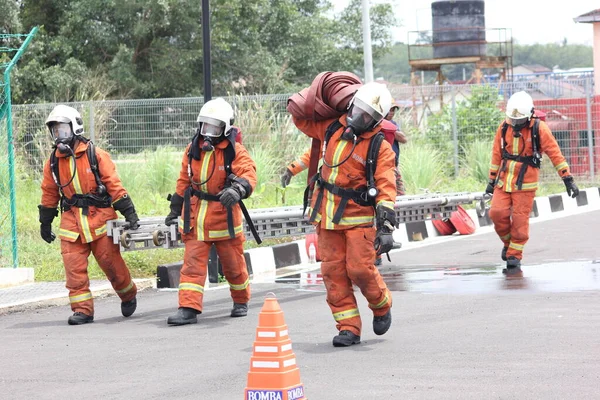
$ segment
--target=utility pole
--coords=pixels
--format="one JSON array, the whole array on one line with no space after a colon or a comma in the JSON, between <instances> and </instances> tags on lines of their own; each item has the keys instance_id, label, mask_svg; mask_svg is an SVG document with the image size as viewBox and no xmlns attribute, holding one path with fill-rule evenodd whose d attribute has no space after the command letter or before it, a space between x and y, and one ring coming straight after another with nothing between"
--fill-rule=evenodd
<instances>
[{"instance_id":1,"label":"utility pole","mask_svg":"<svg viewBox=\"0 0 600 400\"><path fill-rule=\"evenodd\" d=\"M363 39L364 65L364 79L365 83L372 82L373 80L373 69L372 58L371 37L370 27L369 4L369 0L362 0L362 17Z\"/></svg>"},{"instance_id":2,"label":"utility pole","mask_svg":"<svg viewBox=\"0 0 600 400\"><path fill-rule=\"evenodd\" d=\"M203 46L203 66L204 88L204 103L208 102L212 98L211 73L210 34L210 28L209 24L210 20L209 4L209 0L202 0L202 24Z\"/></svg>"}]
</instances>

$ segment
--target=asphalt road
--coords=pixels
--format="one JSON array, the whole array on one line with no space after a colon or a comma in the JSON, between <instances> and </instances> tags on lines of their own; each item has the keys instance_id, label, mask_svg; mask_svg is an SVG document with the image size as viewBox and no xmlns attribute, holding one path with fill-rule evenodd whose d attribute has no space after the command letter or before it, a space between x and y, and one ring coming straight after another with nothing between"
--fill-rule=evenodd
<instances>
[{"instance_id":1,"label":"asphalt road","mask_svg":"<svg viewBox=\"0 0 600 400\"><path fill-rule=\"evenodd\" d=\"M165 318L177 308L177 292L141 291L138 310L129 320L120 316L118 299L111 297L97 300L95 323L73 327L65 324L71 310L65 306L44 308L0 316L0 399L243 399L260 306L268 291L275 293L283 309L308 399L521 399L598 398L600 385L600 292L597 288L595 260L599 260L600 211L533 224L521 280L507 281L500 271L500 243L493 233L451 239L442 243L394 253L391 264L386 261L382 270L394 275L388 279L394 292L393 326L385 336L377 337L370 331L371 314L359 293L364 328L361 344L347 349L332 348L330 339L337 333L321 285L301 286L289 283L255 284L249 317L237 319L228 318L231 303L227 290L207 291L205 309L196 326L168 327Z\"/></svg>"}]
</instances>

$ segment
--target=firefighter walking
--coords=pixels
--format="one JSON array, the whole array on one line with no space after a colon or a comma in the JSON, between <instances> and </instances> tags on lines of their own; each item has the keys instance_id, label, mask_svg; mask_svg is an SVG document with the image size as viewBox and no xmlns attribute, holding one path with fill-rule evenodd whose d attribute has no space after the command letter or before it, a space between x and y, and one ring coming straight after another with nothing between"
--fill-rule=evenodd
<instances>
[{"instance_id":1,"label":"firefighter walking","mask_svg":"<svg viewBox=\"0 0 600 400\"><path fill-rule=\"evenodd\" d=\"M368 182L367 163L370 144L381 129L380 124L391 107L392 98L387 88L379 83L369 83L360 87L350 101L348 111L339 118L318 121L293 118L295 125L305 134L323 143L322 166L317 177L311 207L310 220L316 227L322 260L321 269L327 293L327 301L339 332L333 339L333 346L342 347L360 343L362 323L353 288L355 283L369 303L369 307L373 313L373 332L381 336L388 331L392 321L391 309L392 303L391 294L374 264L376 254L388 253L393 245L392 233L396 224L394 206L396 191L394 168L394 154L389 143L383 142L375 158L377 165L372 182ZM375 216L376 228L372 225Z\"/></svg>"},{"instance_id":2,"label":"firefighter walking","mask_svg":"<svg viewBox=\"0 0 600 400\"><path fill-rule=\"evenodd\" d=\"M489 214L498 235L503 244L501 257L506 263L505 273L516 273L520 271L523 249L529 238L529 219L539 182L539 176L542 154L546 154L564 183L569 196L578 197L579 191L570 172L569 166L547 124L535 117L533 100L529 94L522 91L513 94L508 100L506 110L506 119L499 125L494 139L489 177L486 193L493 195Z\"/></svg>"},{"instance_id":3,"label":"firefighter walking","mask_svg":"<svg viewBox=\"0 0 600 400\"><path fill-rule=\"evenodd\" d=\"M197 315L203 312L204 285L206 281L210 248L214 244L223 269L224 276L229 284L233 305L230 317L242 317L247 315L250 296L249 277L243 251L244 237L242 215L243 205L240 201L250 196L256 184L256 166L244 146L236 141L238 129L232 126L234 114L231 105L221 98L208 101L201 109L197 121L199 125L196 134L184 153L175 192L171 198L171 211L164 222L168 225L178 223L185 246L183 265L180 274L179 295L179 309L166 321L170 325L181 325L197 323Z\"/></svg>"},{"instance_id":4,"label":"firefighter walking","mask_svg":"<svg viewBox=\"0 0 600 400\"><path fill-rule=\"evenodd\" d=\"M52 231L52 222L58 215L59 204L61 209L60 228L58 233L61 243L61 251L66 277L66 287L69 291L69 298L73 315L68 318L68 324L77 325L94 322L94 304L89 285L88 258L91 252L121 300L121 313L127 318L135 312L137 305L136 295L137 289L118 247L107 234L106 222L117 218L115 210L119 211L129 223L129 229L137 230L139 221L133 202L122 185L115 166L108 153L94 146L92 142L84 137L83 121L78 111L66 105L57 105L45 121L54 143L50 159L45 164L41 188L42 192L41 203L38 207L41 237L50 244L57 237Z\"/></svg>"}]
</instances>

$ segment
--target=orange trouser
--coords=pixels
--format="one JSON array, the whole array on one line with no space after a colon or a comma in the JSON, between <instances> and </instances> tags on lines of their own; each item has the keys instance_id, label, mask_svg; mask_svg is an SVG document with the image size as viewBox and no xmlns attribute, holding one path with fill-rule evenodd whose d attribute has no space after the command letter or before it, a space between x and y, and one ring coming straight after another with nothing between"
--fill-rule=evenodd
<instances>
[{"instance_id":1,"label":"orange trouser","mask_svg":"<svg viewBox=\"0 0 600 400\"><path fill-rule=\"evenodd\" d=\"M357 286L367 300L375 316L382 316L389 310L392 304L391 294L374 264L375 252L373 244L376 231L374 227L363 228L359 227L345 230L328 230L317 227L318 245L322 259L321 270L327 293L327 302L333 314L338 331L348 330L360 336L362 325L357 303L353 290L353 283Z\"/></svg>"},{"instance_id":2,"label":"orange trouser","mask_svg":"<svg viewBox=\"0 0 600 400\"><path fill-rule=\"evenodd\" d=\"M211 246L214 242L222 266L224 275L229 284L231 296L235 303L248 303L250 299L249 277L244 256L243 244L245 240L244 236L239 236L233 239L212 242L206 241L188 240L185 244L184 260L180 275L179 294L179 307L192 308L202 312L204 287L207 275L209 254Z\"/></svg>"},{"instance_id":3,"label":"orange trouser","mask_svg":"<svg viewBox=\"0 0 600 400\"><path fill-rule=\"evenodd\" d=\"M137 288L131 277L130 272L121 255L119 246L113 243L110 237L105 235L89 243L82 243L79 237L76 242L61 241L61 251L66 277L66 287L69 291L69 296L71 308L74 312L82 312L88 315L94 315L94 307L92 294L89 287L88 264L88 258L91 252L118 295L123 302L132 300L137 295Z\"/></svg>"},{"instance_id":4,"label":"orange trouser","mask_svg":"<svg viewBox=\"0 0 600 400\"><path fill-rule=\"evenodd\" d=\"M496 232L506 247L508 246L507 257L513 256L521 260L524 246L529 238L529 219L535 196L535 191L520 191L508 193L496 187L493 194L491 206L489 213L490 219L493 221Z\"/></svg>"}]
</instances>

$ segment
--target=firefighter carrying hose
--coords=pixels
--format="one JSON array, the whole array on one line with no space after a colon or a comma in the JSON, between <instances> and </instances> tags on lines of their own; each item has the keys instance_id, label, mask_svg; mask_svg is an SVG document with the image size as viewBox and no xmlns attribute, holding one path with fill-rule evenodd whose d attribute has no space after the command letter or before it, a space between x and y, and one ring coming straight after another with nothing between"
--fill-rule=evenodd
<instances>
[{"instance_id":1,"label":"firefighter carrying hose","mask_svg":"<svg viewBox=\"0 0 600 400\"><path fill-rule=\"evenodd\" d=\"M493 144L492 156L486 193L493 194L489 215L494 224L495 229L503 244L501 256L506 263L505 273L516 273L520 271L523 249L529 238L529 216L533 206L534 199L539 182L539 175L542 153L548 156L565 185L568 196L577 197L580 191L575 184L568 165L548 125L535 116L532 96L523 91L513 94L508 100L506 110L506 119L498 127Z\"/></svg>"},{"instance_id":2,"label":"firefighter carrying hose","mask_svg":"<svg viewBox=\"0 0 600 400\"><path fill-rule=\"evenodd\" d=\"M242 317L247 315L250 296L249 277L243 252L244 237L242 212L249 222L247 212L241 200L250 196L256 184L256 166L244 146L236 141L238 129L232 126L234 115L231 105L221 98L208 101L202 108L197 119L199 127L192 141L185 150L175 192L171 198L171 211L164 222L168 225L177 224L180 216L179 227L185 247L183 264L180 275L178 311L167 319L168 325L181 325L197 323L197 315L203 311L204 287L207 275L210 248L214 244L223 268L223 273L229 284L233 305L230 317Z\"/></svg>"},{"instance_id":3,"label":"firefighter carrying hose","mask_svg":"<svg viewBox=\"0 0 600 400\"><path fill-rule=\"evenodd\" d=\"M118 247L107 234L106 222L117 218L115 210L119 211L129 224L129 229L137 230L139 221L133 202L123 187L113 162L108 153L94 146L93 142L84 137L83 121L78 111L66 105L57 105L45 121L54 143L50 159L45 163L43 179L41 186L42 194L39 210L40 232L43 239L50 244L56 238L51 225L58 212L59 203L61 210L60 227L58 235L61 241L61 251L66 277L66 285L73 314L67 321L71 326L94 322L94 304L89 285L88 258L91 252L121 300L121 313L127 318L135 312L137 304L136 297L137 289Z\"/></svg>"},{"instance_id":4,"label":"firefighter carrying hose","mask_svg":"<svg viewBox=\"0 0 600 400\"><path fill-rule=\"evenodd\" d=\"M396 224L394 206L396 191L394 168L394 154L390 145L384 141L380 134L380 124L389 111L392 100L390 92L383 84L369 82L358 89L349 104L347 113L338 118L321 121L293 118L294 123L303 133L322 142L322 166L315 178L315 192L312 197L310 220L316 227L322 260L321 269L327 292L327 302L334 317L339 334L333 338L333 346L340 347L360 343L362 324L352 284L357 285L367 300L373 313L373 329L376 335L385 335L391 324L391 294L374 264L376 254L388 253L393 247L392 233ZM368 164L370 144L377 137L383 142L374 158L377 164L372 183L368 178ZM375 216L376 228L372 225Z\"/></svg>"}]
</instances>

